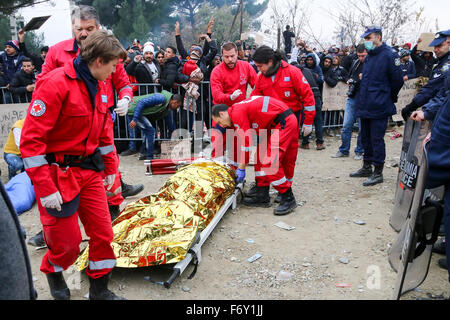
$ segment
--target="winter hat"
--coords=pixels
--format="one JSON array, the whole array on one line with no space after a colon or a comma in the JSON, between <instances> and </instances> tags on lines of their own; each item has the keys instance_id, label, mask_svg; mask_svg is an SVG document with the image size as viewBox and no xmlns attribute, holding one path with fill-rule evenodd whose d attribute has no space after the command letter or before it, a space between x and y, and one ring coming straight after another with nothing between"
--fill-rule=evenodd
<instances>
[{"instance_id":1,"label":"winter hat","mask_svg":"<svg viewBox=\"0 0 450 320\"><path fill-rule=\"evenodd\" d=\"M195 60L196 61L201 59L201 56L198 51L195 50L194 49L190 55L190 59L193 60Z\"/></svg>"},{"instance_id":2,"label":"winter hat","mask_svg":"<svg viewBox=\"0 0 450 320\"><path fill-rule=\"evenodd\" d=\"M200 46L196 46L192 49L192 53L195 51L197 51L200 58L203 54L203 51L201 47Z\"/></svg>"},{"instance_id":3,"label":"winter hat","mask_svg":"<svg viewBox=\"0 0 450 320\"><path fill-rule=\"evenodd\" d=\"M19 46L19 42L16 40L10 40L6 42L5 45L5 46L8 45L12 47L17 51L20 51Z\"/></svg>"},{"instance_id":4,"label":"winter hat","mask_svg":"<svg viewBox=\"0 0 450 320\"><path fill-rule=\"evenodd\" d=\"M405 47L403 46L407 46L410 51L412 46L411 43L406 43L402 46Z\"/></svg>"},{"instance_id":5,"label":"winter hat","mask_svg":"<svg viewBox=\"0 0 450 320\"><path fill-rule=\"evenodd\" d=\"M149 44L147 44L144 46L143 53L144 55L147 52L152 52L154 55L154 46Z\"/></svg>"},{"instance_id":6,"label":"winter hat","mask_svg":"<svg viewBox=\"0 0 450 320\"><path fill-rule=\"evenodd\" d=\"M402 50L400 54L401 59L402 58L408 56L412 55L411 54L409 50Z\"/></svg>"}]
</instances>

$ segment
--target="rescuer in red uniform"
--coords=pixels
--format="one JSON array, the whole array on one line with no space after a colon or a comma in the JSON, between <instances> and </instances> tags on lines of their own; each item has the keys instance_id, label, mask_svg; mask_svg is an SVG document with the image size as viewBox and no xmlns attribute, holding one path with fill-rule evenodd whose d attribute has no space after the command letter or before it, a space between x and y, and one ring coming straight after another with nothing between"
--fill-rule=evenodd
<instances>
[{"instance_id":1,"label":"rescuer in red uniform","mask_svg":"<svg viewBox=\"0 0 450 320\"><path fill-rule=\"evenodd\" d=\"M247 90L249 85L253 88L255 84L257 75L252 66L247 62L238 60L238 50L236 44L230 42L222 45L222 56L223 62L212 70L210 79L211 91L214 105L219 104L224 104L229 106L242 101L247 98ZM215 140L215 133L212 137L213 150L212 154L212 158L224 156L226 141L225 129L213 122L213 127L222 133L222 139ZM219 140L222 140L223 144Z\"/></svg>"},{"instance_id":2,"label":"rescuer in red uniform","mask_svg":"<svg viewBox=\"0 0 450 320\"><path fill-rule=\"evenodd\" d=\"M49 48L42 71L37 77L37 85L39 85L39 80L52 70L62 67L79 55L80 47L90 34L100 29L99 19L94 7L81 5L73 10L72 15L72 27L74 38L62 41ZM132 90L128 76L125 71L122 63L118 63L116 70L106 81L107 85L108 109L114 106L114 89L118 94L118 98L117 107L113 110L120 116L126 116L129 105L133 96ZM128 185L122 181L120 170L116 175L116 179L112 188L106 191L112 220L114 220L120 213L119 207L126 196L134 196L143 190L143 185ZM44 243L41 231L28 241L28 243L37 246L42 246ZM113 125L111 122L111 130L110 135L114 137ZM119 163L119 158L115 150L115 155Z\"/></svg>"},{"instance_id":3,"label":"rescuer in red uniform","mask_svg":"<svg viewBox=\"0 0 450 320\"><path fill-rule=\"evenodd\" d=\"M315 114L315 102L313 93L301 70L283 61L281 53L266 46L262 46L257 49L252 58L256 66L260 72L258 76L252 96L268 96L273 97L285 103L288 107L292 109L298 119L299 131L301 120L301 111L304 110L305 120L301 132L305 137L311 133ZM259 150L257 150L256 156L255 171L258 171L261 166L259 159ZM256 193L256 183L255 187L251 188L246 195L252 198ZM292 176L287 175L287 179L292 182L294 177L292 172ZM281 195L279 193L275 201L279 203L281 199ZM261 177L255 176L256 182Z\"/></svg>"},{"instance_id":4,"label":"rescuer in red uniform","mask_svg":"<svg viewBox=\"0 0 450 320\"><path fill-rule=\"evenodd\" d=\"M26 171L34 186L46 243L48 250L42 260L41 271L46 274L52 295L56 299L70 299L70 292L61 273L74 263L80 252L81 234L78 222L79 217L89 238L89 265L86 271L90 281L89 299L122 299L107 289L107 284L116 260L112 247L113 234L104 185L110 190L114 182L118 164L114 155L114 141L110 134L112 124L108 110L108 89L105 81L115 69L120 59L126 58L126 52L114 36L103 30L99 30L92 34L84 43L79 56L61 68L57 68L41 78L41 84L36 88L22 132L20 149ZM102 180L102 171L107 176Z\"/></svg>"},{"instance_id":5,"label":"rescuer in red uniform","mask_svg":"<svg viewBox=\"0 0 450 320\"><path fill-rule=\"evenodd\" d=\"M266 151L261 158L261 166L259 171L255 171L255 175L259 177L254 197L244 197L244 204L249 206L270 207L269 189L271 184L281 195L281 203L274 211L274 215L285 215L290 213L298 206L291 188L292 182L287 177L293 177L299 144L298 139L298 121L293 112L286 104L279 100L271 97L255 96L229 107L225 104L213 106L212 113L213 120L223 128L234 128L234 134L238 139L239 151L238 158L239 166L236 171L237 177L237 182L242 182L245 177L245 169L249 159L249 154L253 136L258 136L261 149ZM229 136L232 130L227 130Z\"/></svg>"}]
</instances>

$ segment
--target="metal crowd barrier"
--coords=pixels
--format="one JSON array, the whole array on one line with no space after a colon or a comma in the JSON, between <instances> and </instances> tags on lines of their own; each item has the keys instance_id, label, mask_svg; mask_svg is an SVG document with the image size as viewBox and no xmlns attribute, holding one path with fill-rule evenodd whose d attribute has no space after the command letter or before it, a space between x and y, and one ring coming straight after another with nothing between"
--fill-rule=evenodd
<instances>
[{"instance_id":1,"label":"metal crowd barrier","mask_svg":"<svg viewBox=\"0 0 450 320\"><path fill-rule=\"evenodd\" d=\"M31 99L28 98L28 95L24 95L22 96L14 94L9 90L5 87L0 87L0 104L6 104L25 103L29 103Z\"/></svg>"},{"instance_id":2,"label":"metal crowd barrier","mask_svg":"<svg viewBox=\"0 0 450 320\"><path fill-rule=\"evenodd\" d=\"M165 119L152 122L156 132L156 141L161 141L184 138L188 134L196 140L202 140L208 136L207 131L212 126L211 111L213 105L210 84L209 82L202 82L199 86L200 96L194 109L195 112L190 112L182 107L177 111L170 111L169 116ZM128 125L133 116L118 117L115 123L115 141L142 141L142 135L139 128L131 130ZM322 111L324 120L323 129L335 129L343 127L344 111ZM0 104L23 103L29 103L27 96L24 102L5 87L0 87ZM139 95L159 92L163 91L161 85L155 84L132 84L133 87L137 87ZM170 91L183 95L185 90L178 84Z\"/></svg>"}]
</instances>

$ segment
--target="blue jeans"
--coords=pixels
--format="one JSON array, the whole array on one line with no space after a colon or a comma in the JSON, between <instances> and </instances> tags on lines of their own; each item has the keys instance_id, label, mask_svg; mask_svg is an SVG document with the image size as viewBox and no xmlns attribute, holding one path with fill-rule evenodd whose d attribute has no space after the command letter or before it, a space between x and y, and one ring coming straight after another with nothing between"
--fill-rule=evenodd
<instances>
[{"instance_id":1,"label":"blue jeans","mask_svg":"<svg viewBox=\"0 0 450 320\"><path fill-rule=\"evenodd\" d=\"M4 159L8 165L9 176L9 180L10 179L17 175L17 171L19 171L23 172L24 168L23 160L18 156L14 154L12 154L4 153Z\"/></svg>"},{"instance_id":2,"label":"blue jeans","mask_svg":"<svg viewBox=\"0 0 450 320\"><path fill-rule=\"evenodd\" d=\"M342 144L339 149L342 154L349 155L350 151L352 132L353 126L356 120L356 111L355 100L352 98L347 98L346 106L345 108L343 128L341 132L341 136ZM355 149L355 154L363 154L364 150L362 145L361 135L359 131L357 141L357 145ZM361 128L361 122L358 117L359 128Z\"/></svg>"},{"instance_id":3,"label":"blue jeans","mask_svg":"<svg viewBox=\"0 0 450 320\"><path fill-rule=\"evenodd\" d=\"M129 117L130 116L126 115L126 125L128 126L129 138L131 139L135 139L137 134L136 129L131 129L129 125L130 121ZM134 140L130 140L129 145L129 150L133 151L137 151L137 142Z\"/></svg>"},{"instance_id":4,"label":"blue jeans","mask_svg":"<svg viewBox=\"0 0 450 320\"><path fill-rule=\"evenodd\" d=\"M144 116L142 116L136 120L138 127L142 130L143 136L143 146L145 146L145 156L148 158L153 159L154 149L155 134L155 130L148 118Z\"/></svg>"}]
</instances>

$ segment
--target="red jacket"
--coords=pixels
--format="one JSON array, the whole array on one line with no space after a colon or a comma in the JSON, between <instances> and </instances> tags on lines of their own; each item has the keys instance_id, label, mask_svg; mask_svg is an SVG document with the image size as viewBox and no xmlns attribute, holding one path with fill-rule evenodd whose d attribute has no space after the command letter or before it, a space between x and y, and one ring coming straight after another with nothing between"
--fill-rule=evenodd
<instances>
[{"instance_id":1,"label":"red jacket","mask_svg":"<svg viewBox=\"0 0 450 320\"><path fill-rule=\"evenodd\" d=\"M235 69L229 69L224 62L213 69L210 79L211 89L214 104L225 104L230 106L247 98L247 86L249 83L251 87L254 87L257 78L257 74L251 65L244 61L238 60ZM236 100L232 101L230 97L239 88L243 93Z\"/></svg>"},{"instance_id":2,"label":"red jacket","mask_svg":"<svg viewBox=\"0 0 450 320\"><path fill-rule=\"evenodd\" d=\"M240 150L242 152L246 152L245 158L247 164L248 162L252 144L252 129L259 137L263 129L267 130L267 135L270 136L270 130L274 128L275 126L274 122L278 115L288 110L290 108L283 102L271 97L254 96L234 105L228 109L228 113L236 131L240 131L239 135L245 134L239 140L244 142Z\"/></svg>"},{"instance_id":3,"label":"red jacket","mask_svg":"<svg viewBox=\"0 0 450 320\"><path fill-rule=\"evenodd\" d=\"M44 65L42 67L42 72L37 77L37 82L47 73L57 68L63 67L67 62L71 61L78 56L79 52L78 46L75 46L75 38L73 38L68 40L62 41L51 47L50 47L46 57ZM113 87L116 91L120 100L126 96L128 96L132 102L133 94L129 79L122 63L118 63L117 66L116 71L106 80L109 85L108 88L108 108L114 106L114 94Z\"/></svg>"},{"instance_id":4,"label":"red jacket","mask_svg":"<svg viewBox=\"0 0 450 320\"><path fill-rule=\"evenodd\" d=\"M108 105L107 96L108 88L104 82L98 81L97 94L95 98L95 110L93 108L88 91L84 82L78 78L72 63L67 63L64 67L56 69L41 78L41 85L37 87L34 93L22 131L20 149L26 171L33 183L38 197L44 197L59 191L63 198L64 202L69 201L79 192L74 184L74 178L69 171L54 165L49 165L45 157L48 153L54 153L58 162L63 162L63 155L78 155L85 156L92 155L96 149L100 148L105 165L105 175L117 173L118 165L114 152L114 140L110 133L112 129L111 117L107 109Z\"/></svg>"},{"instance_id":5,"label":"red jacket","mask_svg":"<svg viewBox=\"0 0 450 320\"><path fill-rule=\"evenodd\" d=\"M312 125L315 115L315 102L313 93L307 81L303 75L301 70L283 61L282 64L273 81L271 77L265 77L261 72L258 76L252 96L268 96L276 98L284 102L295 112L299 111L303 109L305 114L305 125Z\"/></svg>"}]
</instances>

